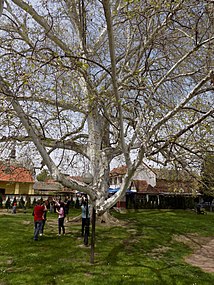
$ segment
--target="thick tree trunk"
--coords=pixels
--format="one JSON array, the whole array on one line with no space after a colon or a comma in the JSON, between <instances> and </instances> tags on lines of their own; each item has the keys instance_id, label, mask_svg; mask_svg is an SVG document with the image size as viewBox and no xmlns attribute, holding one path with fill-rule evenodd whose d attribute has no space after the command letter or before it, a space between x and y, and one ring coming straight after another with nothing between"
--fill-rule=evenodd
<instances>
[{"instance_id":1,"label":"thick tree trunk","mask_svg":"<svg viewBox=\"0 0 214 285\"><path fill-rule=\"evenodd\" d=\"M109 212L108 210L107 212L106 212L97 219L97 221L98 221L103 224L108 225L106 226L120 225L120 221L116 218L112 216Z\"/></svg>"},{"instance_id":2,"label":"thick tree trunk","mask_svg":"<svg viewBox=\"0 0 214 285\"><path fill-rule=\"evenodd\" d=\"M94 256L95 240L95 236L96 220L96 212L94 207L93 206L92 213L92 224L91 239L91 253L90 260L91 264L94 264Z\"/></svg>"},{"instance_id":3,"label":"thick tree trunk","mask_svg":"<svg viewBox=\"0 0 214 285\"><path fill-rule=\"evenodd\" d=\"M3 12L4 0L0 0L0 18Z\"/></svg>"}]
</instances>

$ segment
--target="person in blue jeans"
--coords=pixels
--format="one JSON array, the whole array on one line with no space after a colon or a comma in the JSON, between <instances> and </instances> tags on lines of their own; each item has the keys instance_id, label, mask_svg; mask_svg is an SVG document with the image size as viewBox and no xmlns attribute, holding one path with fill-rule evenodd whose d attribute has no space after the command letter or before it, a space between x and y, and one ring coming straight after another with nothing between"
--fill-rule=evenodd
<instances>
[{"instance_id":1,"label":"person in blue jeans","mask_svg":"<svg viewBox=\"0 0 214 285\"><path fill-rule=\"evenodd\" d=\"M41 201L39 200L38 200L35 205L33 213L34 217L34 240L37 241L38 241L38 237L40 232L41 232L43 224L43 217L45 209L44 205L41 205Z\"/></svg>"},{"instance_id":2,"label":"person in blue jeans","mask_svg":"<svg viewBox=\"0 0 214 285\"><path fill-rule=\"evenodd\" d=\"M42 205L44 206L43 217L41 231L40 230L39 234L41 237L44 233L44 229L47 218L47 209L45 201Z\"/></svg>"}]
</instances>

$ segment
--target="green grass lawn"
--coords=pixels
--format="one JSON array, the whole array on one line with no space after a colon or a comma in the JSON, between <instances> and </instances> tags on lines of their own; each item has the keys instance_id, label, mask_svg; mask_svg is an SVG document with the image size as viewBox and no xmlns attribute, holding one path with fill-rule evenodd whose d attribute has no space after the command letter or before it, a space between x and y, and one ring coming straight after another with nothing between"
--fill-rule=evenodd
<instances>
[{"instance_id":1,"label":"green grass lawn","mask_svg":"<svg viewBox=\"0 0 214 285\"><path fill-rule=\"evenodd\" d=\"M44 236L37 242L33 241L33 224L32 209L25 214L20 212L15 215L5 213L0 215L0 285L25 284L33 285L70 284L96 284L153 285L161 284L166 285L187 285L191 284L204 285L214 284L214 274L204 273L200 268L192 266L184 262L184 257L191 253L191 249L181 242L176 241L175 236L181 236L195 233L204 236L214 236L214 213L209 213L205 215L197 215L192 211L154 210L146 210L132 211L124 214L114 213L117 218L127 222L124 227L116 226L109 227L102 225L97 225L96 232L95 263L90 265L90 247L83 246L80 223L66 223L66 236L57 237L57 215L49 214ZM71 210L71 216L79 215L80 210Z\"/></svg>"}]
</instances>

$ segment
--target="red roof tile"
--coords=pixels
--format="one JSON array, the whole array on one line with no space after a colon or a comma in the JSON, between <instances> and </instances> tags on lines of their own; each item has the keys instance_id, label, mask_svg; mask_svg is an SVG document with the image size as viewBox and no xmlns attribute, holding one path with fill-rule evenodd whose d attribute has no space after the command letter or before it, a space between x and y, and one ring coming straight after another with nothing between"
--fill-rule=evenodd
<instances>
[{"instance_id":1,"label":"red roof tile","mask_svg":"<svg viewBox=\"0 0 214 285\"><path fill-rule=\"evenodd\" d=\"M111 176L123 175L127 173L127 166L123 165L123 166L115 168L113 168L110 172L110 176L113 177Z\"/></svg>"},{"instance_id":2,"label":"red roof tile","mask_svg":"<svg viewBox=\"0 0 214 285\"><path fill-rule=\"evenodd\" d=\"M125 175L127 173L127 169L128 169L126 165L122 165L122 166L115 168L113 168L110 172L110 177L120 175ZM155 174L156 174L152 168L145 163L143 161L142 164L143 165L148 169Z\"/></svg>"},{"instance_id":3,"label":"red roof tile","mask_svg":"<svg viewBox=\"0 0 214 285\"><path fill-rule=\"evenodd\" d=\"M11 182L25 182L30 183L34 182L33 177L30 171L30 170L27 169L23 167L10 165L11 166L4 165L0 165L0 181Z\"/></svg>"}]
</instances>

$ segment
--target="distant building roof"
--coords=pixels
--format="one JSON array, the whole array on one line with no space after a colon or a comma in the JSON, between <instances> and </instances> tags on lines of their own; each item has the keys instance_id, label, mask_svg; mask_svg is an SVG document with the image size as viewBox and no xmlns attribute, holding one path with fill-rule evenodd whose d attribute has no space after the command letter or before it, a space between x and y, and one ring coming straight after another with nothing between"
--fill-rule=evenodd
<instances>
[{"instance_id":1,"label":"distant building roof","mask_svg":"<svg viewBox=\"0 0 214 285\"><path fill-rule=\"evenodd\" d=\"M116 176L120 175L118 176L122 175L125 175L127 172L127 166L124 165L116 168L113 168L110 172L110 177Z\"/></svg>"},{"instance_id":2,"label":"distant building roof","mask_svg":"<svg viewBox=\"0 0 214 285\"><path fill-rule=\"evenodd\" d=\"M143 161L140 166L136 169L134 176L132 177L132 181L138 181L138 186L136 186L136 189L139 189L138 191L142 191L150 185L154 187L156 184L156 175L154 171L146 164ZM123 177L127 172L127 166L123 165L123 166L115 168L113 168L110 172L110 178L113 179L119 177ZM141 186L139 181L145 181L141 183ZM142 185L142 183L146 183L146 185Z\"/></svg>"},{"instance_id":3,"label":"distant building roof","mask_svg":"<svg viewBox=\"0 0 214 285\"><path fill-rule=\"evenodd\" d=\"M126 165L122 165L122 166L114 168L110 171L110 177L121 175L125 175L127 172L127 167ZM141 165L142 167L139 166L137 169L139 170L140 169L147 169L151 171L152 173L156 174L156 173L151 167L146 164L147 163L142 162Z\"/></svg>"},{"instance_id":4,"label":"distant building roof","mask_svg":"<svg viewBox=\"0 0 214 285\"><path fill-rule=\"evenodd\" d=\"M187 173L181 170L177 171L175 169L161 168L152 168L143 163L144 165L154 173L156 174L158 180L159 179L164 179L168 181L175 181L179 180L186 181L192 180L192 177ZM121 176L125 175L127 172L127 166L125 165L115 168L113 168L110 172L110 177Z\"/></svg>"},{"instance_id":5,"label":"distant building roof","mask_svg":"<svg viewBox=\"0 0 214 285\"><path fill-rule=\"evenodd\" d=\"M59 183L54 181L45 181L47 182L41 181L36 181L33 186L34 191L35 190L37 190L42 191L40 190L47 191L61 191L63 190L63 186Z\"/></svg>"},{"instance_id":6,"label":"distant building roof","mask_svg":"<svg viewBox=\"0 0 214 285\"><path fill-rule=\"evenodd\" d=\"M1 163L0 164L0 181L11 182L18 182L29 183L33 183L34 181L33 176L30 170L26 169L25 167L13 165L9 165Z\"/></svg>"},{"instance_id":7,"label":"distant building roof","mask_svg":"<svg viewBox=\"0 0 214 285\"><path fill-rule=\"evenodd\" d=\"M183 170L179 170L164 168L158 168L160 169L155 168L154 171L156 173L157 177L157 179L164 179L168 181L176 181L180 180L184 181L188 181L193 179L193 177L191 177L191 175Z\"/></svg>"},{"instance_id":8,"label":"distant building roof","mask_svg":"<svg viewBox=\"0 0 214 285\"><path fill-rule=\"evenodd\" d=\"M68 179L74 180L78 182L83 182L83 177L81 176L69 176Z\"/></svg>"}]
</instances>

